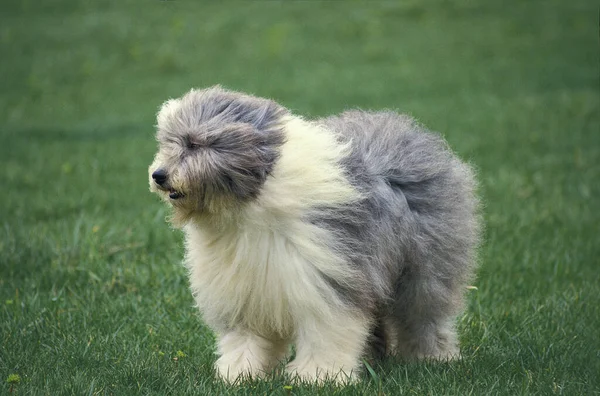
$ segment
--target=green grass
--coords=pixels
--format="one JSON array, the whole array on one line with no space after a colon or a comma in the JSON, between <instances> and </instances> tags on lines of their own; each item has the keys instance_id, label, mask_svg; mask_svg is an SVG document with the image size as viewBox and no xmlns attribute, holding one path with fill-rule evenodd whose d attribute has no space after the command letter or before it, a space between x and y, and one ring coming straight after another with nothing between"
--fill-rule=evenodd
<instances>
[{"instance_id":1,"label":"green grass","mask_svg":"<svg viewBox=\"0 0 600 396\"><path fill-rule=\"evenodd\" d=\"M0 175L3 185L0 206L0 393L27 394L365 394L599 394L600 368L600 136L597 3L592 1L457 1L427 0L400 2L242 2L219 5L174 2L9 0L0 4ZM451 364L384 362L361 382L343 389L295 385L281 377L231 388L213 380L214 340L197 315L181 264L182 237L165 223L166 209L148 192L146 170L155 149L153 137L154 113L161 102L194 86L217 84L274 98L302 115L319 116L354 107L378 109L388 107L412 114L432 129L442 132L456 151L477 166L485 208L486 236L476 290L470 292L468 309L459 322L464 359Z\"/></svg>"}]
</instances>

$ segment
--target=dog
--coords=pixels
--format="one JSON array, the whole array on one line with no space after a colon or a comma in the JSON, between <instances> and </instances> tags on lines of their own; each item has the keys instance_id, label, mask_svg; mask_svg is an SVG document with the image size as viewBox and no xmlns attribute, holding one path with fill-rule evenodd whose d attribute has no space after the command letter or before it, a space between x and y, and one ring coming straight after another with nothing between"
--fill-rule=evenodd
<instances>
[{"instance_id":1,"label":"dog","mask_svg":"<svg viewBox=\"0 0 600 396\"><path fill-rule=\"evenodd\" d=\"M219 356L215 364L216 374L225 381L262 377L289 359L290 345L295 345L295 358L284 367L287 373L303 381L334 381L341 383L358 379L362 358L391 355L406 359L451 359L460 356L454 321L463 308L464 292L474 272L481 231L474 173L470 166L458 159L441 137L425 129L408 116L391 111L372 112L355 110L316 120L303 119L276 102L216 86L199 90L193 89L180 98L166 101L157 114L158 151L149 169L150 188L172 207L170 222L185 233L185 263L192 293L205 322L216 334Z\"/></svg>"}]
</instances>

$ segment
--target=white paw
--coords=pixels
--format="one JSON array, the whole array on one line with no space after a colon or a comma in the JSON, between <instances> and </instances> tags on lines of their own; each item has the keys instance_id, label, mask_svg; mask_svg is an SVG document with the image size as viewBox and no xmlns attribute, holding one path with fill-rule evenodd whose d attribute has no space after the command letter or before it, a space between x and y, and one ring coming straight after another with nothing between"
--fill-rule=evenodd
<instances>
[{"instance_id":1,"label":"white paw","mask_svg":"<svg viewBox=\"0 0 600 396\"><path fill-rule=\"evenodd\" d=\"M265 372L257 362L253 362L249 359L245 359L242 357L232 361L225 356L220 357L215 364L217 376L226 382L231 383L249 378L259 378L264 376Z\"/></svg>"},{"instance_id":2,"label":"white paw","mask_svg":"<svg viewBox=\"0 0 600 396\"><path fill-rule=\"evenodd\" d=\"M287 350L288 342L279 340L274 341L245 332L230 332L219 339L219 352L221 356L216 362L215 367L217 376L227 382L243 381L248 378L260 378L264 377L274 369L285 356Z\"/></svg>"},{"instance_id":3,"label":"white paw","mask_svg":"<svg viewBox=\"0 0 600 396\"><path fill-rule=\"evenodd\" d=\"M358 369L350 369L333 365L320 365L314 362L299 362L293 361L286 366L286 371L291 377L305 382L314 383L321 383L327 381L331 381L338 384L343 385L355 382L358 378Z\"/></svg>"}]
</instances>

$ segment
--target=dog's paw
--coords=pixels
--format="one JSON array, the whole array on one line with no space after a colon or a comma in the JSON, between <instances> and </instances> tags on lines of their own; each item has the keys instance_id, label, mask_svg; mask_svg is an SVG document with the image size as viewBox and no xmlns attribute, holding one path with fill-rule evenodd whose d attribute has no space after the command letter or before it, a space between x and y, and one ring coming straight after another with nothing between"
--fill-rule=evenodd
<instances>
[{"instance_id":1,"label":"dog's paw","mask_svg":"<svg viewBox=\"0 0 600 396\"><path fill-rule=\"evenodd\" d=\"M310 363L301 363L293 361L286 366L286 373L293 379L309 383L317 383L332 382L342 386L357 381L358 377L358 370L347 369L334 366L328 367L309 362Z\"/></svg>"},{"instance_id":2,"label":"dog's paw","mask_svg":"<svg viewBox=\"0 0 600 396\"><path fill-rule=\"evenodd\" d=\"M435 353L418 354L415 356L416 360L427 360L444 362L448 362L460 360L462 357L458 349L452 349L450 350L442 350L434 352Z\"/></svg>"},{"instance_id":3,"label":"dog's paw","mask_svg":"<svg viewBox=\"0 0 600 396\"><path fill-rule=\"evenodd\" d=\"M216 376L225 382L230 383L241 382L245 379L254 378L261 378L266 374L258 364L254 363L247 359L239 359L236 361L231 361L225 357L220 357L215 364Z\"/></svg>"}]
</instances>

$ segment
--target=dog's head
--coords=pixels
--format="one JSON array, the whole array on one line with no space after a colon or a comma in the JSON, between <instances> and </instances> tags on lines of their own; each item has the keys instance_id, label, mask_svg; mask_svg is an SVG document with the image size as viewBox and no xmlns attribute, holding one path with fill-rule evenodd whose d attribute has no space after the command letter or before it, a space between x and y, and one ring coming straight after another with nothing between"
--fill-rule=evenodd
<instances>
[{"instance_id":1,"label":"dog's head","mask_svg":"<svg viewBox=\"0 0 600 396\"><path fill-rule=\"evenodd\" d=\"M258 196L279 155L280 147L284 141L282 119L288 113L286 109L272 101L225 90L217 86L202 90L192 90L179 99L172 99L164 103L157 116L157 131L158 151L149 170L150 189L172 205L174 209L174 222L181 225L194 216L230 210Z\"/></svg>"}]
</instances>

